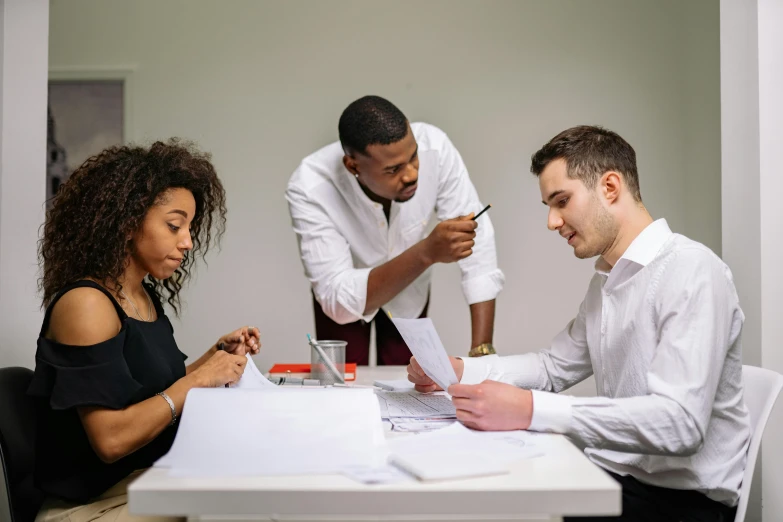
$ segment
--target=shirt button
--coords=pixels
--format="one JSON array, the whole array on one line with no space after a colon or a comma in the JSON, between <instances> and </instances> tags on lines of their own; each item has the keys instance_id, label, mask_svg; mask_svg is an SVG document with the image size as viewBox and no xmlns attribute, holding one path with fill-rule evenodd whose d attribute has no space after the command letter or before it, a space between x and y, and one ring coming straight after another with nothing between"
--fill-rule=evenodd
<instances>
[{"instance_id":1,"label":"shirt button","mask_svg":"<svg viewBox=\"0 0 783 522\"><path fill-rule=\"evenodd\" d=\"M385 222L381 221L379 221L379 226L380 228L384 228L385 226Z\"/></svg>"}]
</instances>

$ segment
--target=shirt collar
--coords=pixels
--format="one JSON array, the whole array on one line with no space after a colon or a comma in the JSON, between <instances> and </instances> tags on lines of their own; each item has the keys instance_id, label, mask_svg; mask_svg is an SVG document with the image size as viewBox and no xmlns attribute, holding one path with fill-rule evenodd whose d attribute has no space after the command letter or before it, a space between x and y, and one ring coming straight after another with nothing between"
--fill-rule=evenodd
<instances>
[{"instance_id":1,"label":"shirt collar","mask_svg":"<svg viewBox=\"0 0 783 522\"><path fill-rule=\"evenodd\" d=\"M667 221L663 218L657 220L650 224L636 237L623 254L615 266L623 260L633 262L643 267L652 262L661 248L673 234L668 225ZM612 267L600 256L595 264L596 271L607 273L611 271Z\"/></svg>"}]
</instances>

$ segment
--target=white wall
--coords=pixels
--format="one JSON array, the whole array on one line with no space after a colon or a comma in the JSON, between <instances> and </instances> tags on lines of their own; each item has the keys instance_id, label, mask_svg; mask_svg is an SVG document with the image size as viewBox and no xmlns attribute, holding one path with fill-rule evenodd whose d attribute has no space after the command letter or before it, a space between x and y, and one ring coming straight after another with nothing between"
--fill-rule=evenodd
<instances>
[{"instance_id":1,"label":"white wall","mask_svg":"<svg viewBox=\"0 0 783 522\"><path fill-rule=\"evenodd\" d=\"M556 132L579 123L599 123L617 131L633 144L638 152L643 196L654 216L667 216L672 227L720 249L719 204L713 191L691 199L689 176L718 183L719 140L716 130L717 92L717 5L706 0L694 2L685 10L679 1L469 1L389 2L154 1L52 0L49 65L53 68L133 68L132 140L143 141L175 135L191 138L211 152L229 195L229 227L222 250L186 292L188 307L176 334L183 350L194 356L231 328L249 323L261 327L264 351L256 360L262 368L276 361L308 360L304 334L313 330L311 304L283 194L287 179L302 157L334 139L340 111L352 100L369 92L388 97L413 120L425 120L443 128L461 151L483 200L492 203L500 263L507 276L507 288L499 298L495 345L505 354L542 348L576 311L592 271L592 262L575 260L569 248L545 227L546 214L535 179L528 172L530 155ZM456 266L439 266L434 277L431 314L451 354L464 354L469 348L469 313L460 292ZM690 36L692 21L709 14L697 37ZM707 100L698 111L690 108L695 92ZM701 140L695 152L685 151L697 136ZM702 222L691 228L692 217L702 215Z\"/></svg>"},{"instance_id":2,"label":"white wall","mask_svg":"<svg viewBox=\"0 0 783 522\"><path fill-rule=\"evenodd\" d=\"M783 3L779 0L758 0L758 64L759 162L760 215L759 228L761 239L760 247L761 299L762 320L761 327L761 362L764 367L783 373L783 275L780 268L783 257L783 247L777 239L779 224L783 222L783 210L778 197L783 193L783 182L780 169L780 147L783 142L783 102L781 98L783 86ZM762 447L762 458L765 464L762 471L762 482L763 518L764 522L781 520L783 516L783 497L779 494L783 487L783 453L779 444L783 437L783 409L779 403L765 432L765 443Z\"/></svg>"},{"instance_id":3,"label":"white wall","mask_svg":"<svg viewBox=\"0 0 783 522\"><path fill-rule=\"evenodd\" d=\"M45 192L46 152L46 97L48 22L48 0L0 0L0 137L0 366L21 366L33 367L36 338L41 325L41 314L36 296L36 241L38 228L42 221Z\"/></svg>"},{"instance_id":4,"label":"white wall","mask_svg":"<svg viewBox=\"0 0 783 522\"><path fill-rule=\"evenodd\" d=\"M758 365L783 373L783 276L780 269L783 249L777 239L779 226L783 219L779 196L783 191L779 165L779 151L783 138L783 102L779 99L783 88L783 34L779 31L783 23L783 3L778 0L720 0L722 147L722 237L724 257L732 268L747 318L743 335L746 363ZM783 433L783 409L779 405L773 412L764 434L761 459L762 469L754 479L754 486L760 474L761 492L763 521L769 522L783 519L783 498L779 495L783 484L783 457L779 442ZM757 512L747 520L759 520Z\"/></svg>"}]
</instances>

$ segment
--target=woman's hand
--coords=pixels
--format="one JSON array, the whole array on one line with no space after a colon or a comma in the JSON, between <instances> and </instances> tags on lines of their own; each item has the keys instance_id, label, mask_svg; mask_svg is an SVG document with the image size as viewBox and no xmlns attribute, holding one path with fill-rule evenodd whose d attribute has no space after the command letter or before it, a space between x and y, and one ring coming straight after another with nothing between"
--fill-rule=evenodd
<instances>
[{"instance_id":1,"label":"woman's hand","mask_svg":"<svg viewBox=\"0 0 783 522\"><path fill-rule=\"evenodd\" d=\"M217 342L217 346L223 345L222 349L230 354L241 355L243 356L247 354L254 355L260 352L260 334L258 329L249 325L248 327L243 327L221 337Z\"/></svg>"},{"instance_id":2,"label":"woman's hand","mask_svg":"<svg viewBox=\"0 0 783 522\"><path fill-rule=\"evenodd\" d=\"M248 360L245 355L232 354L224 351L217 351L205 362L190 374L189 373L188 378L192 377L196 387L219 387L236 383L241 378Z\"/></svg>"}]
</instances>

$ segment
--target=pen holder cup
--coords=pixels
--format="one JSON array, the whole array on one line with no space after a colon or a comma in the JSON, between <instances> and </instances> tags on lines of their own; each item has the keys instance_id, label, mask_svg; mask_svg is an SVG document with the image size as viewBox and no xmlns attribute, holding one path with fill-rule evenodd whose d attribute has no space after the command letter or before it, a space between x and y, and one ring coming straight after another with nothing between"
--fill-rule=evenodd
<instances>
[{"instance_id":1,"label":"pen holder cup","mask_svg":"<svg viewBox=\"0 0 783 522\"><path fill-rule=\"evenodd\" d=\"M347 342L336 340L319 340L314 342L323 352L326 357L331 361L338 372L344 379L345 373L345 363ZM334 384L338 382L333 373L315 348L311 347L311 379L318 379L322 385Z\"/></svg>"}]
</instances>

